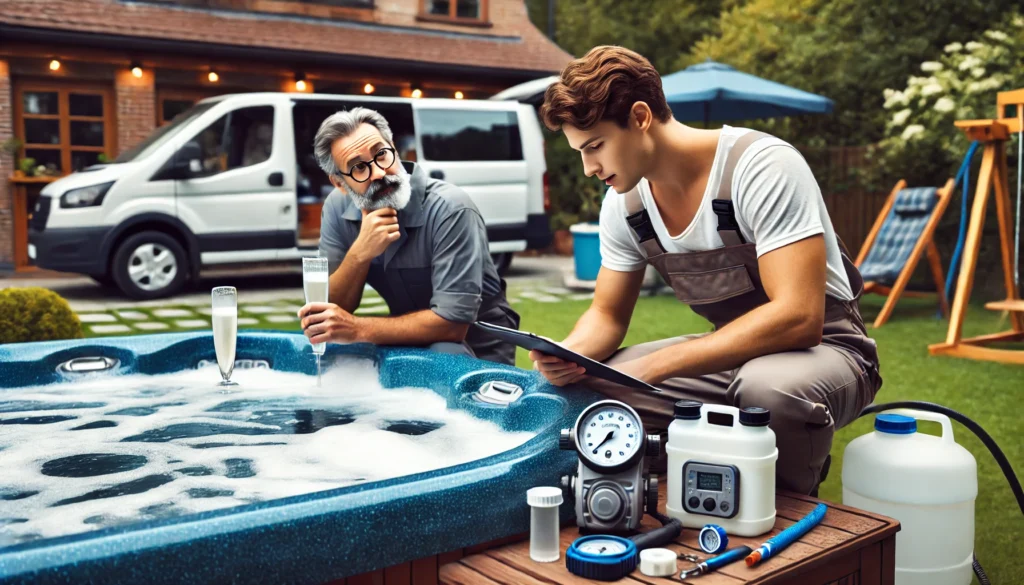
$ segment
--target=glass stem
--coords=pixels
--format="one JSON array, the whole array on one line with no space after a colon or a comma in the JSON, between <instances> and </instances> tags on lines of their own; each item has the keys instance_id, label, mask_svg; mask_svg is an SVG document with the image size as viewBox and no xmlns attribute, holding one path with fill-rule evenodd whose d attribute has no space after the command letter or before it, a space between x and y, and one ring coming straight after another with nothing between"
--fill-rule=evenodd
<instances>
[{"instance_id":1,"label":"glass stem","mask_svg":"<svg viewBox=\"0 0 1024 585\"><path fill-rule=\"evenodd\" d=\"M317 370L317 386L321 388L321 365L320 354L316 354Z\"/></svg>"}]
</instances>

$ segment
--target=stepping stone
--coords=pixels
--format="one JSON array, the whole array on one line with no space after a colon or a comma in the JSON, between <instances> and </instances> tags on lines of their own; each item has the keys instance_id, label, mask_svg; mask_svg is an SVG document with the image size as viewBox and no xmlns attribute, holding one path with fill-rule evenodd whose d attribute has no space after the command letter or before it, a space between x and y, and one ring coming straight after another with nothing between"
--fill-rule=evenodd
<instances>
[{"instance_id":1,"label":"stepping stone","mask_svg":"<svg viewBox=\"0 0 1024 585\"><path fill-rule=\"evenodd\" d=\"M149 316L144 313L137 311L129 311L118 311L118 315L121 319L137 321L144 321L149 319Z\"/></svg>"},{"instance_id":2,"label":"stepping stone","mask_svg":"<svg viewBox=\"0 0 1024 585\"><path fill-rule=\"evenodd\" d=\"M167 329L170 327L166 323L158 322L140 322L134 324L134 327L141 330L160 330Z\"/></svg>"},{"instance_id":3,"label":"stepping stone","mask_svg":"<svg viewBox=\"0 0 1024 585\"><path fill-rule=\"evenodd\" d=\"M358 314L385 314L389 313L389 308L386 306L378 306L374 307L368 307L366 308L360 307L357 311Z\"/></svg>"},{"instance_id":4,"label":"stepping stone","mask_svg":"<svg viewBox=\"0 0 1024 585\"><path fill-rule=\"evenodd\" d=\"M280 323L293 322L298 321L297 316L293 315L270 315L266 317L265 316L265 320L273 323Z\"/></svg>"},{"instance_id":5,"label":"stepping stone","mask_svg":"<svg viewBox=\"0 0 1024 585\"><path fill-rule=\"evenodd\" d=\"M562 300L558 297L547 295L539 295L530 298L536 301L546 303L556 303Z\"/></svg>"},{"instance_id":6,"label":"stepping stone","mask_svg":"<svg viewBox=\"0 0 1024 585\"><path fill-rule=\"evenodd\" d=\"M592 292L587 293L582 293L570 295L568 298L575 301L594 299L594 293Z\"/></svg>"},{"instance_id":7,"label":"stepping stone","mask_svg":"<svg viewBox=\"0 0 1024 585\"><path fill-rule=\"evenodd\" d=\"M384 302L381 297L364 297L361 301L361 305L370 305L379 304Z\"/></svg>"},{"instance_id":8,"label":"stepping stone","mask_svg":"<svg viewBox=\"0 0 1024 585\"><path fill-rule=\"evenodd\" d=\"M128 332L132 329L128 325L116 324L109 324L107 325L95 325L90 327L92 332L101 334L112 333L121 333Z\"/></svg>"},{"instance_id":9,"label":"stepping stone","mask_svg":"<svg viewBox=\"0 0 1024 585\"><path fill-rule=\"evenodd\" d=\"M82 323L103 323L116 322L117 319L112 315L105 313L92 313L90 314L80 314L79 318Z\"/></svg>"},{"instance_id":10,"label":"stepping stone","mask_svg":"<svg viewBox=\"0 0 1024 585\"><path fill-rule=\"evenodd\" d=\"M255 325L259 323L259 319L248 317L240 317L236 320L238 325Z\"/></svg>"},{"instance_id":11,"label":"stepping stone","mask_svg":"<svg viewBox=\"0 0 1024 585\"><path fill-rule=\"evenodd\" d=\"M303 305L283 305L277 307L277 310L290 312L296 315Z\"/></svg>"},{"instance_id":12,"label":"stepping stone","mask_svg":"<svg viewBox=\"0 0 1024 585\"><path fill-rule=\"evenodd\" d=\"M207 327L210 325L208 321L201 319L189 319L185 320L179 320L175 321L175 325L180 328L190 328Z\"/></svg>"},{"instance_id":13,"label":"stepping stone","mask_svg":"<svg viewBox=\"0 0 1024 585\"><path fill-rule=\"evenodd\" d=\"M248 306L243 306L242 309L245 312L253 314L265 314L278 312L282 309L275 307L259 305L250 305Z\"/></svg>"},{"instance_id":14,"label":"stepping stone","mask_svg":"<svg viewBox=\"0 0 1024 585\"><path fill-rule=\"evenodd\" d=\"M212 315L212 308L210 307L202 307L195 310L199 313L208 316Z\"/></svg>"},{"instance_id":15,"label":"stepping stone","mask_svg":"<svg viewBox=\"0 0 1024 585\"><path fill-rule=\"evenodd\" d=\"M193 312L185 309L176 309L170 308L168 309L158 309L153 311L153 315L162 318L170 318L189 317L194 315Z\"/></svg>"},{"instance_id":16,"label":"stepping stone","mask_svg":"<svg viewBox=\"0 0 1024 585\"><path fill-rule=\"evenodd\" d=\"M508 297L507 300L510 304L514 304L522 302L521 301L521 299L514 297Z\"/></svg>"},{"instance_id":17,"label":"stepping stone","mask_svg":"<svg viewBox=\"0 0 1024 585\"><path fill-rule=\"evenodd\" d=\"M571 292L569 289L562 287L546 287L539 289L550 294L555 295L565 295Z\"/></svg>"}]
</instances>

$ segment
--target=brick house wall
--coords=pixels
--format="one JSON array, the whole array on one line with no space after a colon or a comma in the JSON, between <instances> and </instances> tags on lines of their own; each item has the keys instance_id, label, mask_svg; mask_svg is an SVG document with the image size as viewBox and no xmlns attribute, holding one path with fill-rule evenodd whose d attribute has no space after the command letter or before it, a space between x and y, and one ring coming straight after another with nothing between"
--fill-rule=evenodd
<instances>
[{"instance_id":1,"label":"brick house wall","mask_svg":"<svg viewBox=\"0 0 1024 585\"><path fill-rule=\"evenodd\" d=\"M117 135L117 150L118 154L134 146L146 138L156 128L156 118L155 75L151 69L143 70L142 78L137 78L127 69L117 70L115 77L115 92Z\"/></svg>"},{"instance_id":2,"label":"brick house wall","mask_svg":"<svg viewBox=\"0 0 1024 585\"><path fill-rule=\"evenodd\" d=\"M0 269L13 263L13 207L11 187L7 180L14 172L14 158L5 152L0 152ZM13 106L12 93L8 62L0 59L0 144L13 136Z\"/></svg>"}]
</instances>

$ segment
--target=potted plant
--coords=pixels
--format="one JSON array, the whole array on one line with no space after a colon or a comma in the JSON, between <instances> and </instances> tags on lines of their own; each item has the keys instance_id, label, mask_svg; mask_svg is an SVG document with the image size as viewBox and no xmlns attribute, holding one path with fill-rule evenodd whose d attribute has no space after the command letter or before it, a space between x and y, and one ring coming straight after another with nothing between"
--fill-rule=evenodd
<instances>
[{"instance_id":1,"label":"potted plant","mask_svg":"<svg viewBox=\"0 0 1024 585\"><path fill-rule=\"evenodd\" d=\"M24 176L29 177L34 176L36 168L36 160L33 158L22 158L18 163L18 168L23 175Z\"/></svg>"},{"instance_id":2,"label":"potted plant","mask_svg":"<svg viewBox=\"0 0 1024 585\"><path fill-rule=\"evenodd\" d=\"M16 137L11 137L5 141L0 146L0 150L9 154L12 158L16 158L17 154L23 146L23 141ZM19 169L15 169L15 177L19 177L23 172Z\"/></svg>"}]
</instances>

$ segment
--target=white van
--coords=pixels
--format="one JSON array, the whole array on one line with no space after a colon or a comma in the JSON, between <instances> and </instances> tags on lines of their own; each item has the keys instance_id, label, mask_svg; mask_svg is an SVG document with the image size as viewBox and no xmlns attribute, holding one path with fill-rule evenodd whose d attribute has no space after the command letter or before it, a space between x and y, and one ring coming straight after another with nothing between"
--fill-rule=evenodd
<instances>
[{"instance_id":1,"label":"white van","mask_svg":"<svg viewBox=\"0 0 1024 585\"><path fill-rule=\"evenodd\" d=\"M215 265L295 260L315 252L319 238L300 239L299 205L322 202L333 188L313 157L313 138L323 119L336 111L360 105L377 110L389 121L401 160L413 160L430 174L464 188L478 207L487 225L490 251L502 273L516 251L547 246L550 236L546 207L547 178L542 132L532 105L504 101L395 98L322 94L248 93L204 99L109 164L93 166L45 186L30 219L29 255L39 267L89 275L101 283L115 285L131 298L148 299L170 296L198 277L201 268Z\"/></svg>"}]
</instances>

